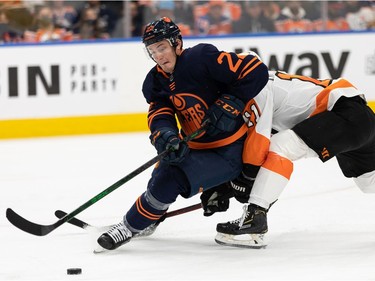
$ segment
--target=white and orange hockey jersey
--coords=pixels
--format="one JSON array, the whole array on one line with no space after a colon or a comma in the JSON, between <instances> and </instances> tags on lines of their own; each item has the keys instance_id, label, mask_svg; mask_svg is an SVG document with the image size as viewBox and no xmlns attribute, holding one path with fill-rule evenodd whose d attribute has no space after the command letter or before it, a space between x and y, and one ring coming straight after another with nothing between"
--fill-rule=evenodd
<instances>
[{"instance_id":1,"label":"white and orange hockey jersey","mask_svg":"<svg viewBox=\"0 0 375 281\"><path fill-rule=\"evenodd\" d=\"M244 147L243 158L244 163L261 166L252 190L260 190L267 186L274 186L276 190L273 191L278 194L283 190L277 190L276 185L283 189L289 180L293 170L293 164L291 160L270 150L271 130L282 131L293 128L297 124L306 119L314 115L324 111L330 111L339 98L343 96L350 97L359 96L363 96L360 91L345 79L331 79L321 80L299 75L293 75L278 71L269 73L269 81L260 93L247 104L244 113L244 117L249 129L247 138ZM254 197L252 192L250 203L256 204L266 208L272 202L263 202L261 198ZM277 200L278 195L274 194Z\"/></svg>"}]
</instances>

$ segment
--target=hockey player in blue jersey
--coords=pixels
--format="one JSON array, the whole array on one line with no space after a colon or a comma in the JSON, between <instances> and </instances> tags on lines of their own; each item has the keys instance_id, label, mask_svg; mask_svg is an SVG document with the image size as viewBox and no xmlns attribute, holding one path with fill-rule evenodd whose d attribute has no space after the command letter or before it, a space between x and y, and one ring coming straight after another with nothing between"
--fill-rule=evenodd
<instances>
[{"instance_id":1,"label":"hockey player in blue jersey","mask_svg":"<svg viewBox=\"0 0 375 281\"><path fill-rule=\"evenodd\" d=\"M179 195L188 198L213 187L234 179L242 172L242 149L247 130L242 114L245 104L258 94L268 81L268 69L257 57L249 54L238 55L234 53L221 51L211 44L199 44L191 48L183 49L183 43L178 26L171 19L164 17L147 25L144 32L143 41L149 55L156 63L145 78L142 91L149 106L148 123L151 134L149 138L159 154L172 146L173 151L164 158L155 167L145 192L139 196L120 222L98 238L98 242L103 248L112 250L130 241L132 237L157 221L167 210ZM205 120L209 120L209 125L204 133L187 143L181 141L181 136L188 135L200 128ZM177 119L182 128L180 132L177 123Z\"/></svg>"}]
</instances>

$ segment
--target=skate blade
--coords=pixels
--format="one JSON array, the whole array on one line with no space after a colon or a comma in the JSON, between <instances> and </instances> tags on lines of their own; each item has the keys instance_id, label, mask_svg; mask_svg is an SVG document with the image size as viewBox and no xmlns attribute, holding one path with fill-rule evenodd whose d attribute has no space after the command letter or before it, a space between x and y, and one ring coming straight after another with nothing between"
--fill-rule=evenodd
<instances>
[{"instance_id":1,"label":"skate blade","mask_svg":"<svg viewBox=\"0 0 375 281\"><path fill-rule=\"evenodd\" d=\"M264 234L251 234L233 235L221 233L217 233L216 237L215 238L215 242L221 245L235 247L246 248L259 249L264 248L268 245L267 244L264 239Z\"/></svg>"},{"instance_id":2,"label":"skate blade","mask_svg":"<svg viewBox=\"0 0 375 281\"><path fill-rule=\"evenodd\" d=\"M109 251L105 249L98 244L94 249L93 252L95 254L99 254L107 251Z\"/></svg>"}]
</instances>

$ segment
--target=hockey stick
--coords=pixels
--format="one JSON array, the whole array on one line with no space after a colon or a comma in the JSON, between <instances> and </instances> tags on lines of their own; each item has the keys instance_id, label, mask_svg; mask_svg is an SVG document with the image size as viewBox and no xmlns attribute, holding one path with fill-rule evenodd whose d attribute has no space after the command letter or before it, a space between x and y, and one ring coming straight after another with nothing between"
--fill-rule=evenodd
<instances>
[{"instance_id":1,"label":"hockey stick","mask_svg":"<svg viewBox=\"0 0 375 281\"><path fill-rule=\"evenodd\" d=\"M9 221L15 226L21 230L34 235L39 236L44 236L48 234L66 222L67 222L83 211L103 198L115 190L159 161L171 152L172 148L164 151L159 154L126 176L116 182L104 190L70 213L60 219L54 223L49 225L43 225L35 223L25 219L10 208L7 208L6 212L6 216ZM207 126L209 121L207 119L198 130L187 136L181 141L187 142L195 138L199 135L204 132Z\"/></svg>"},{"instance_id":2,"label":"hockey stick","mask_svg":"<svg viewBox=\"0 0 375 281\"><path fill-rule=\"evenodd\" d=\"M193 211L201 208L201 203L198 203L193 205L179 209L170 212L166 212L162 217L158 219L154 225L153 223L153 229L156 229L157 226L167 218ZM94 227L94 226L90 224L75 217L68 221L68 223L69 223L80 228L85 229L89 227ZM61 210L56 210L55 212L55 216L60 219L67 215L67 213ZM148 234L147 236L153 234L153 230L152 233ZM112 226L107 226L107 228L108 228Z\"/></svg>"},{"instance_id":3,"label":"hockey stick","mask_svg":"<svg viewBox=\"0 0 375 281\"><path fill-rule=\"evenodd\" d=\"M80 228L85 229L88 227L94 227L94 226L82 220L75 217L66 222L72 225L76 226ZM55 212L55 216L60 219L67 215L67 214L69 214L64 211L60 210L56 210Z\"/></svg>"}]
</instances>

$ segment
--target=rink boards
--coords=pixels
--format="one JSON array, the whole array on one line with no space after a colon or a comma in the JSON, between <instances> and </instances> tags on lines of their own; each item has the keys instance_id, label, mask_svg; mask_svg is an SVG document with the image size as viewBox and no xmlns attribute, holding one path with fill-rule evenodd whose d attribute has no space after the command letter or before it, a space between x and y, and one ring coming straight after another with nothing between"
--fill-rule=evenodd
<instances>
[{"instance_id":1,"label":"rink boards","mask_svg":"<svg viewBox=\"0 0 375 281\"><path fill-rule=\"evenodd\" d=\"M31 137L141 131L147 130L147 114L148 106L143 97L141 89L144 77L154 63L146 54L143 46L138 39L130 40L112 40L101 42L81 42L65 43L6 45L0 46L0 139ZM210 43L216 45L220 50L240 52L255 50L270 69L278 69L293 73L321 78L334 77L344 77L348 79L365 94L371 107L375 110L375 32L348 33L276 35L201 37L193 37L184 40L184 47L189 47L201 43Z\"/></svg>"}]
</instances>

